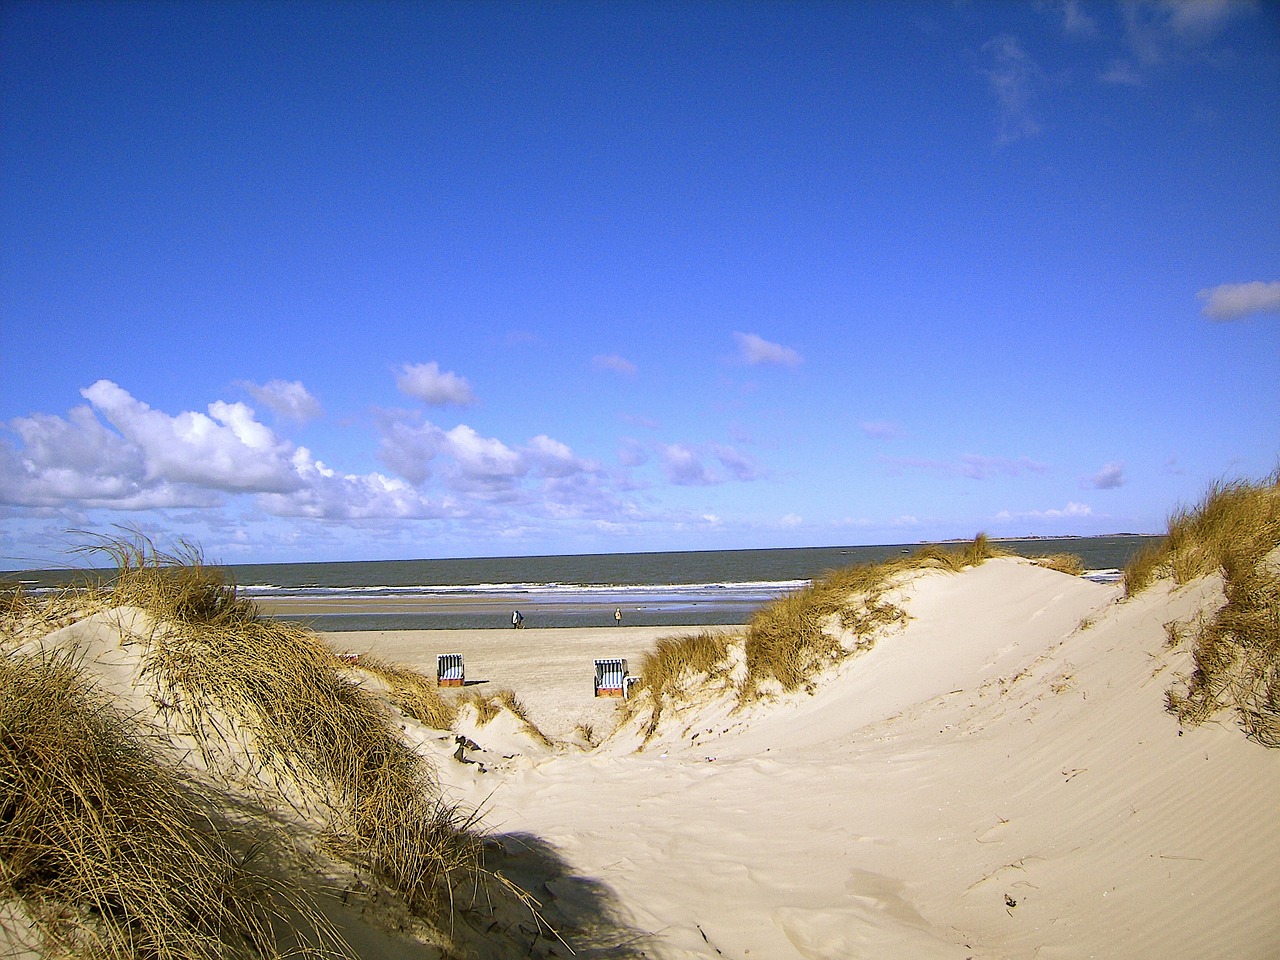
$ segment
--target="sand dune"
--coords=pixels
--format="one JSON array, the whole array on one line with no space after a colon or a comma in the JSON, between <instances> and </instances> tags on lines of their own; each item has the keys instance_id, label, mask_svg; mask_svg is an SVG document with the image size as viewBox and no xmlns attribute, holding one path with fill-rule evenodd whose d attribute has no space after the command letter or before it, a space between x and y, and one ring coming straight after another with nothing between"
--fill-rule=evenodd
<instances>
[{"instance_id":1,"label":"sand dune","mask_svg":"<svg viewBox=\"0 0 1280 960\"><path fill-rule=\"evenodd\" d=\"M833 672L814 692L737 714L716 701L685 711L640 752L626 730L597 751L512 760L486 775L443 764L458 797L486 805L486 821L504 831L534 834L558 849L576 869L615 890L631 927L649 934L650 955L678 957L1273 957L1280 954L1280 874L1272 868L1280 851L1280 757L1246 740L1230 720L1183 731L1164 708L1164 691L1182 658L1166 649L1165 622L1192 619L1221 600L1216 577L1173 592L1167 584L1124 604L1110 588L1012 560L995 560L960 574L919 575L905 591L908 625Z\"/></svg>"},{"instance_id":2,"label":"sand dune","mask_svg":"<svg viewBox=\"0 0 1280 960\"><path fill-rule=\"evenodd\" d=\"M434 762L447 797L481 811L493 867L526 886L582 956L697 958L899 958L1280 957L1280 816L1280 755L1246 739L1230 717L1185 731L1165 708L1165 690L1188 662L1166 642L1166 623L1196 621L1222 605L1222 582L1214 575L1175 589L1168 580L1125 602L1119 590L1012 559L996 559L957 574L929 571L906 574L893 596L910 618L879 635L874 647L815 678L809 690L741 706L709 685L664 717L646 742L644 702L601 746L587 750L575 730L584 721L603 735L618 716L618 703L591 697L591 659L624 655L637 670L644 650L670 627L330 635L333 647L406 663L433 674L436 653L463 652L477 690L509 686L556 744L540 743L509 713L487 723L464 709L455 731L436 731L396 715L404 739ZM369 893L347 902L353 880L341 900L328 900L328 915L362 957L516 956L514 935L487 940L481 925L448 948L397 931L405 916ZM142 614L121 609L90 617L27 646L73 647L100 684L133 711L159 716L127 636ZM534 956L565 956L568 950L548 936L530 936ZM12 952L22 915L8 912L5 921Z\"/></svg>"}]
</instances>

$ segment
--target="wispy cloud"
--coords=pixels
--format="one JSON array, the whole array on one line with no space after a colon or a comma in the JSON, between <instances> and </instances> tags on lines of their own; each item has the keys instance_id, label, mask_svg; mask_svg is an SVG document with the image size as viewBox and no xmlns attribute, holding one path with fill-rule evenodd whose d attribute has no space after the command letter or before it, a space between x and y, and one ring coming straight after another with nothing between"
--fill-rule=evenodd
<instances>
[{"instance_id":1,"label":"wispy cloud","mask_svg":"<svg viewBox=\"0 0 1280 960\"><path fill-rule=\"evenodd\" d=\"M595 370L602 371L610 371L633 376L637 371L637 366L632 362L616 354L604 354L593 357L592 365Z\"/></svg>"},{"instance_id":2,"label":"wispy cloud","mask_svg":"<svg viewBox=\"0 0 1280 960\"><path fill-rule=\"evenodd\" d=\"M1085 11L1079 0L1063 0L1063 2L1052 5L1060 12L1064 33L1069 37L1085 39L1091 39L1097 37L1100 33L1097 21Z\"/></svg>"},{"instance_id":3,"label":"wispy cloud","mask_svg":"<svg viewBox=\"0 0 1280 960\"><path fill-rule=\"evenodd\" d=\"M983 480L996 475L1016 476L1028 473L1043 473L1048 469L1047 465L1024 456L1017 458L993 457L974 454L966 454L955 460L942 460L912 457L880 457L881 461L895 469L918 469L942 475L960 476L978 480Z\"/></svg>"},{"instance_id":4,"label":"wispy cloud","mask_svg":"<svg viewBox=\"0 0 1280 960\"><path fill-rule=\"evenodd\" d=\"M758 479L761 475L760 469L754 461L731 446L719 444L709 444L702 448L695 448L685 444L662 445L660 452L662 469L669 482L679 486L708 486L721 484L731 480L750 481ZM706 462L714 459L719 465L719 470Z\"/></svg>"},{"instance_id":5,"label":"wispy cloud","mask_svg":"<svg viewBox=\"0 0 1280 960\"><path fill-rule=\"evenodd\" d=\"M1256 11L1257 4L1243 0L1131 0L1121 6L1124 18L1126 44L1139 63L1148 66L1161 64L1185 50L1202 45L1216 38L1235 17Z\"/></svg>"},{"instance_id":6,"label":"wispy cloud","mask_svg":"<svg viewBox=\"0 0 1280 960\"><path fill-rule=\"evenodd\" d=\"M988 61L984 70L999 107L997 144L1002 146L1020 140L1036 136L1040 131L1040 125L1033 112L1032 106L1043 72L1014 35L1000 34L983 45L982 50Z\"/></svg>"},{"instance_id":7,"label":"wispy cloud","mask_svg":"<svg viewBox=\"0 0 1280 960\"><path fill-rule=\"evenodd\" d=\"M736 332L734 335L739 347L739 354L741 361L749 365L769 364L793 368L798 367L804 360L795 349L777 343L771 342L754 333Z\"/></svg>"},{"instance_id":8,"label":"wispy cloud","mask_svg":"<svg viewBox=\"0 0 1280 960\"><path fill-rule=\"evenodd\" d=\"M1280 281L1255 281L1246 283L1225 284L1199 291L1197 297L1205 303L1202 312L1204 316L1220 321L1241 319L1252 315L1280 312Z\"/></svg>"},{"instance_id":9,"label":"wispy cloud","mask_svg":"<svg viewBox=\"0 0 1280 960\"><path fill-rule=\"evenodd\" d=\"M1120 58L1113 61L1107 70L1099 76L1102 82L1111 84L1136 87L1143 85L1143 79L1130 60Z\"/></svg>"},{"instance_id":10,"label":"wispy cloud","mask_svg":"<svg viewBox=\"0 0 1280 960\"><path fill-rule=\"evenodd\" d=\"M250 394L254 399L268 408L280 418L300 423L306 423L319 417L322 412L320 403L306 388L300 381L286 381L275 379L261 385L246 381L240 381L236 384Z\"/></svg>"},{"instance_id":11,"label":"wispy cloud","mask_svg":"<svg viewBox=\"0 0 1280 960\"><path fill-rule=\"evenodd\" d=\"M862 421L859 426L863 433L870 438L878 440L895 440L905 438L906 432L900 423L889 421Z\"/></svg>"},{"instance_id":12,"label":"wispy cloud","mask_svg":"<svg viewBox=\"0 0 1280 960\"><path fill-rule=\"evenodd\" d=\"M469 405L475 401L470 384L466 379L452 372L442 371L435 360L427 363L404 364L396 380L398 389L404 394L418 399L432 406L459 405Z\"/></svg>"}]
</instances>

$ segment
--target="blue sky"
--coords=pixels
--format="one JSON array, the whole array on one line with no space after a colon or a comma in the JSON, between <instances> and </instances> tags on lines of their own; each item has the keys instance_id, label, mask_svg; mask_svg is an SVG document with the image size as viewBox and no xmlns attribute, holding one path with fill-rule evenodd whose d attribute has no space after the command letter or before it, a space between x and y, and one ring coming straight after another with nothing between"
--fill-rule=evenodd
<instances>
[{"instance_id":1,"label":"blue sky","mask_svg":"<svg viewBox=\"0 0 1280 960\"><path fill-rule=\"evenodd\" d=\"M1280 7L1207 0L1187 3L369 3L3 4L0 16L0 566L62 563L78 532L136 528L164 542L182 536L224 562L500 555L908 542L954 536L1160 532L1170 511L1220 477L1269 475L1280 458Z\"/></svg>"}]
</instances>

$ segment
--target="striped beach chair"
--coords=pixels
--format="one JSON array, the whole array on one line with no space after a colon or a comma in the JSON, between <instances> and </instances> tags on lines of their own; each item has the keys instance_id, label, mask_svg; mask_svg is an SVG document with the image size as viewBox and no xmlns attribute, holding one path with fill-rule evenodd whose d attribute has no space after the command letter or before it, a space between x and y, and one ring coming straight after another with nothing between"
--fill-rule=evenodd
<instances>
[{"instance_id":1,"label":"striped beach chair","mask_svg":"<svg viewBox=\"0 0 1280 960\"><path fill-rule=\"evenodd\" d=\"M459 654L442 654L437 656L437 683L439 687L464 687L464 671L463 656Z\"/></svg>"},{"instance_id":2,"label":"striped beach chair","mask_svg":"<svg viewBox=\"0 0 1280 960\"><path fill-rule=\"evenodd\" d=\"M625 697L627 689L627 660L618 658L595 659L595 680L594 685L596 697Z\"/></svg>"}]
</instances>

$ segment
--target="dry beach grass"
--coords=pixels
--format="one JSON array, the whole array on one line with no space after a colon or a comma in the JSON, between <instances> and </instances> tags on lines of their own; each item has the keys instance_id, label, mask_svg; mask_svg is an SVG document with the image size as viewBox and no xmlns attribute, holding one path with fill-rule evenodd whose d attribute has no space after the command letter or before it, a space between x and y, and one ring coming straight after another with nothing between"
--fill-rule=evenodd
<instances>
[{"instance_id":1,"label":"dry beach grass","mask_svg":"<svg viewBox=\"0 0 1280 960\"><path fill-rule=\"evenodd\" d=\"M59 944L89 957L101 947L111 956L233 956L241 939L252 953L271 955L272 924L258 919L255 897L233 897L239 855L214 826L220 782L317 819L319 850L353 864L395 891L411 910L446 928L456 893L485 886L480 837L467 814L442 800L429 764L393 731L384 707L341 673L343 664L315 635L286 623L267 620L193 550L166 555L140 538L96 543L117 561L114 580L53 599L54 613L14 591L7 598L4 719L5 775L0 784L0 834L6 893L22 902L49 950ZM201 754L202 783L178 775L149 740L72 663L75 654L24 655L19 643L33 623L58 622L99 611L130 609L146 614L121 621L121 643L134 649L162 726ZM384 667L403 706L425 703L430 720L444 723L452 710L409 671ZM64 935L65 918L82 918ZM498 891L519 892L499 880Z\"/></svg>"},{"instance_id":2,"label":"dry beach grass","mask_svg":"<svg viewBox=\"0 0 1280 960\"><path fill-rule=\"evenodd\" d=\"M1218 574L1223 578L1226 602L1211 618L1171 632L1178 637L1188 634L1195 666L1188 680L1168 691L1169 708L1185 723L1200 724L1225 709L1234 708L1250 736L1269 746L1280 746L1280 556L1275 553L1280 540L1280 470L1262 482L1225 481L1214 484L1198 504L1174 512L1165 541L1140 555L1126 569L1126 593L1135 597L1162 576L1184 585L1204 576Z\"/></svg>"}]
</instances>

